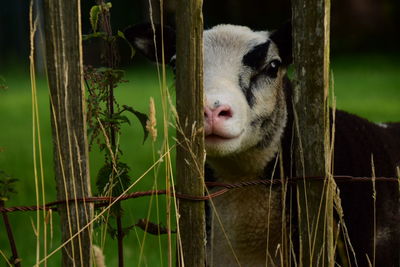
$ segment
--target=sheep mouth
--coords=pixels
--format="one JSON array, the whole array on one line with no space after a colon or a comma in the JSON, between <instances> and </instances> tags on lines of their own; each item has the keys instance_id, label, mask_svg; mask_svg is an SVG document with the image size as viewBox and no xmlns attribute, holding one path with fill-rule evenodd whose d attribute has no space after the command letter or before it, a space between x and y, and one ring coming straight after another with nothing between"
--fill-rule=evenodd
<instances>
[{"instance_id":1,"label":"sheep mouth","mask_svg":"<svg viewBox=\"0 0 400 267\"><path fill-rule=\"evenodd\" d=\"M211 133L205 136L205 141L210 142L219 142L227 141L239 138L243 133L244 131L243 129L239 134L235 135L230 135L228 134L226 135L214 133Z\"/></svg>"},{"instance_id":2,"label":"sheep mouth","mask_svg":"<svg viewBox=\"0 0 400 267\"><path fill-rule=\"evenodd\" d=\"M205 140L208 141L213 141L226 140L230 140L235 138L237 137L231 137L223 136L215 134L210 134L206 136L205 135Z\"/></svg>"}]
</instances>

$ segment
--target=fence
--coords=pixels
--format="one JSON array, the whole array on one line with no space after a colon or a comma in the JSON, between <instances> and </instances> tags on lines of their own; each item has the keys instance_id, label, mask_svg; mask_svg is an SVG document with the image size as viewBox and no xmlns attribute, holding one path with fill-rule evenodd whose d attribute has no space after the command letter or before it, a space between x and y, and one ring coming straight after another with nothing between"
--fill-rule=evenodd
<instances>
[{"instance_id":1,"label":"fence","mask_svg":"<svg viewBox=\"0 0 400 267\"><path fill-rule=\"evenodd\" d=\"M294 56L296 67L297 92L301 90L302 94L297 93L298 103L296 107L299 122L298 133L298 173L303 174L287 180L261 180L232 184L205 182L206 187L222 187L210 195L204 195L204 151L202 125L203 114L202 71L202 32L201 1L178 1L178 34L177 46L178 50L177 73L177 109L180 118L177 123L178 132L177 179L177 187L167 183L167 189L146 191L120 195L116 197L92 197L88 183L86 140L85 126L83 121L82 74L79 21L79 1L46 1L47 33L50 37L47 42L51 93L52 115L54 130L57 180L60 199L43 205L19 207L0 207L6 227L13 254L14 265L19 266L18 255L7 213L19 211L53 210L60 212L62 220L66 222L63 226L64 266L79 265L88 267L91 263L90 243L91 225L100 215L93 217L93 206L105 208L101 214L114 205L124 200L154 195L165 195L179 200L179 228L176 232L179 241L178 256L181 265L194 266L204 266L205 256L204 240L205 236L204 201L221 195L235 188L260 185L282 184L297 185L301 195L300 207L305 210L306 202L319 204L310 207L310 219L315 222L322 196L328 205L322 216L326 221L314 224L317 229L308 229L306 225L300 225L302 237L315 234L326 262L333 265L332 233L327 231L332 231L332 193L323 193L327 176L333 178L336 183L371 182L370 177L328 176L329 171L326 166L329 137L326 118L319 115L327 113L327 101L329 58L329 23L330 1L293 1L295 49ZM307 238L301 238L301 262L305 265L315 265L321 252L309 251L310 245ZM135 225L153 234L173 234L170 224L165 228L147 221L143 221ZM310 35L316 28L320 34L315 42L315 47L310 47L308 40L315 37ZM395 179L377 177L374 182L399 182ZM302 106L314 106L307 112L303 112ZM307 77L320 77L318 83ZM170 248L169 265L172 265L172 253ZM303 134L311 128L314 135ZM312 197L306 195L307 190L313 191ZM327 230L322 229L324 222L328 224ZM120 266L123 266L123 258L120 254ZM59 41L69 39L68 45ZM64 11L68 11L68 15L60 16ZM312 120L314 124L301 124ZM328 243L322 243L327 235ZM119 243L119 252L124 251ZM302 151L316 151L306 154ZM305 158L304 155L309 155L314 158ZM192 93L188 93L188 88L193 89ZM64 180L71 176L73 180ZM192 112L193 106L198 108Z\"/></svg>"}]
</instances>

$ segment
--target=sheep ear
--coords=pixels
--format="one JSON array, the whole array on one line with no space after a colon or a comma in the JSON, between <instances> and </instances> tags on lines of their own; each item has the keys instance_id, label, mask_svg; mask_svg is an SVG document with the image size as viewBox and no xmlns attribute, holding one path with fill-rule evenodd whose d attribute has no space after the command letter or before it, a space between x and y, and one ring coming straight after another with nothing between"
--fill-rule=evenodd
<instances>
[{"instance_id":1,"label":"sheep ear","mask_svg":"<svg viewBox=\"0 0 400 267\"><path fill-rule=\"evenodd\" d=\"M161 33L163 28L164 54L166 63L169 63L172 58L176 53L175 30L168 26L161 27L161 25L157 24L154 25L155 33L150 23L145 24L140 24L129 27L124 30L124 34L128 41L132 44L134 48L140 52L152 61L160 63L162 60L162 38ZM154 35L155 37L155 44L154 41Z\"/></svg>"},{"instance_id":2,"label":"sheep ear","mask_svg":"<svg viewBox=\"0 0 400 267\"><path fill-rule=\"evenodd\" d=\"M292 51L292 26L291 22L287 22L280 28L271 33L270 38L277 46L279 50L279 54L282 60L283 65L287 66L291 64L293 60Z\"/></svg>"}]
</instances>

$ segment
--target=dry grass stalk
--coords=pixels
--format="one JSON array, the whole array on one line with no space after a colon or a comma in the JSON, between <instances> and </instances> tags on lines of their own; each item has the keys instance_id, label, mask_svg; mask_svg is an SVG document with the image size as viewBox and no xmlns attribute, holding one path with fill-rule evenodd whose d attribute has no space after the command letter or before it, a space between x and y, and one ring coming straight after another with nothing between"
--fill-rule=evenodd
<instances>
[{"instance_id":1,"label":"dry grass stalk","mask_svg":"<svg viewBox=\"0 0 400 267\"><path fill-rule=\"evenodd\" d=\"M157 138L156 117L156 113L154 101L153 97L150 97L149 104L149 118L146 123L146 128L149 133L151 137L153 142L155 142Z\"/></svg>"},{"instance_id":2,"label":"dry grass stalk","mask_svg":"<svg viewBox=\"0 0 400 267\"><path fill-rule=\"evenodd\" d=\"M7 265L7 266L12 267L12 265L9 260L7 256L6 256L2 250L0 250L0 255L3 259Z\"/></svg>"},{"instance_id":3,"label":"dry grass stalk","mask_svg":"<svg viewBox=\"0 0 400 267\"><path fill-rule=\"evenodd\" d=\"M134 187L151 171L161 162L163 158L164 158L172 152L170 151L176 147L174 146L173 145L170 149L160 156L160 158L153 164L141 175L127 188L122 192L120 196L119 196L108 205L87 224L84 226L67 240L55 249L50 253L48 254L36 264L33 266L38 267L61 249L89 227L91 227L94 222L98 220L107 212L108 212L111 207L121 200L122 196L126 194ZM32 221L32 225L34 228L34 225Z\"/></svg>"},{"instance_id":4,"label":"dry grass stalk","mask_svg":"<svg viewBox=\"0 0 400 267\"><path fill-rule=\"evenodd\" d=\"M372 177L373 196L373 251L372 266L375 267L376 251L376 245L377 229L376 210L376 199L377 195L376 186L376 176L374 160L373 154L371 154ZM368 263L371 264L371 262Z\"/></svg>"},{"instance_id":5,"label":"dry grass stalk","mask_svg":"<svg viewBox=\"0 0 400 267\"><path fill-rule=\"evenodd\" d=\"M92 246L93 251L94 261L96 267L106 267L105 262L105 257L101 248L95 245Z\"/></svg>"},{"instance_id":6,"label":"dry grass stalk","mask_svg":"<svg viewBox=\"0 0 400 267\"><path fill-rule=\"evenodd\" d=\"M173 102L171 99L167 84L166 83L166 72L164 52L164 41L161 29L161 58L158 57L156 52L156 62L162 63L157 65L157 71L161 97L161 101L163 120L163 143L161 151L165 152L164 164L166 173L165 177L166 187L168 191L172 184L174 184L172 161L170 151L174 146L171 147L169 143L169 126L171 125L170 116L169 117L170 112L174 113L175 109ZM167 229L171 229L171 208L173 204L176 212L178 210L176 199L170 197L168 192L166 199L166 218ZM168 231L168 266L173 266L173 253L172 236L171 231ZM157 51L157 45L155 33L155 29L152 12L151 1L149 1L150 11L150 20L153 30L153 39ZM160 12L159 12L161 28L163 30L163 7L164 5L163 0L160 0ZM175 218L177 225L177 233L179 237L179 222L178 215L175 211ZM182 255L180 251L182 247L180 242L178 242L178 257ZM173 193L175 193L174 188L172 186Z\"/></svg>"},{"instance_id":7,"label":"dry grass stalk","mask_svg":"<svg viewBox=\"0 0 400 267\"><path fill-rule=\"evenodd\" d=\"M399 193L400 191L400 167L398 167L396 168L397 172L398 183L399 189Z\"/></svg>"},{"instance_id":8,"label":"dry grass stalk","mask_svg":"<svg viewBox=\"0 0 400 267\"><path fill-rule=\"evenodd\" d=\"M30 55L29 53L30 69L31 88L32 96L32 117L33 147L34 170L36 199L36 204L40 206L39 196L40 198L39 185L41 185L42 204L46 203L44 183L44 171L42 147L38 103L37 97L35 61L35 40L38 24L38 14L34 15L35 12L34 7L34 2L30 0L29 15L30 37ZM36 236L36 261L39 261L40 255L40 217L39 210L36 214L36 222L38 230L38 234ZM47 226L44 222L43 227L43 249L45 255L47 251ZM38 163L40 169L40 183L39 180L38 169ZM44 221L46 214L42 213ZM47 263L45 261L44 266L46 267ZM36 162L39 157L39 163Z\"/></svg>"}]
</instances>

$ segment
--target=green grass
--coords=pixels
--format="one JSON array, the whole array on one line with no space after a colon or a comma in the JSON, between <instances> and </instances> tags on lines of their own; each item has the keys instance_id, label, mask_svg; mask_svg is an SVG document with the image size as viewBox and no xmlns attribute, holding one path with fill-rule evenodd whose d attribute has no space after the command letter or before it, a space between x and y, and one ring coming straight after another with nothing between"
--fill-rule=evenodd
<instances>
[{"instance_id":1,"label":"green grass","mask_svg":"<svg viewBox=\"0 0 400 267\"><path fill-rule=\"evenodd\" d=\"M400 55L381 56L377 55L348 55L332 59L332 64L338 108L366 117L373 121L400 121ZM19 179L17 194L8 202L7 206L35 204L35 194L32 146L32 118L29 74L16 68L0 71L0 75L5 78L9 90L0 93L0 149L0 169ZM127 72L127 78L130 82L117 89L116 94L121 104L126 104L147 113L149 96L155 97L158 115L158 130L160 134L162 129L160 100L157 77L154 66L132 69ZM125 126L120 141L124 154L122 159L132 167L131 175L134 179L140 176L152 163L152 146L149 139L142 145L143 132L137 120L131 116L132 126ZM52 149L48 94L48 90L44 79L38 79L38 93L45 174L46 201L55 200L55 187L52 158L53 154ZM32 266L35 261L35 238L32 224L37 219L34 212L19 212L9 214L15 235L20 256L24 266ZM166 266L167 239L162 236L163 256L159 256L158 237L147 235L142 266L161 266L161 262ZM134 225L138 219L146 217L149 206L149 198L124 201L125 214L124 226ZM143 239L143 232L138 229L131 232L125 240L125 260L128 266L137 266L140 252L138 238ZM108 238L105 247L107 266L117 266L117 245L115 240ZM91 152L91 176L95 176L103 161L101 153L95 149ZM0 222L0 250L10 257L9 247L2 222ZM58 217L55 212L53 217L54 229L51 251L59 245ZM153 183L153 174L149 174L133 190L150 190ZM58 266L60 256L58 252L49 262L49 266ZM161 197L160 207L161 211L165 210L165 203ZM94 237L94 242L98 245L100 239L98 233ZM161 145L158 141L155 145L156 154ZM161 213L161 221L165 224L165 214ZM4 266L4 260L0 258L0 265ZM159 177L160 181L164 180L160 171ZM157 220L153 211L152 220ZM173 84L170 78L169 84Z\"/></svg>"},{"instance_id":2,"label":"green grass","mask_svg":"<svg viewBox=\"0 0 400 267\"><path fill-rule=\"evenodd\" d=\"M361 116L375 122L400 121L400 55L361 55L355 56L347 55L332 59L332 64L335 88L335 93L337 97L337 107L339 108Z\"/></svg>"},{"instance_id":3,"label":"green grass","mask_svg":"<svg viewBox=\"0 0 400 267\"><path fill-rule=\"evenodd\" d=\"M34 174L33 169L31 91L30 87L29 74L18 70L13 70L8 72L2 72L8 87L6 91L0 93L0 122L3 126L0 135L0 146L3 151L0 155L0 169L19 179L17 193L6 206L25 205L35 205L35 197ZM159 136L162 132L160 96L157 77L154 66L131 70L127 74L127 78L130 82L122 85L115 93L121 104L129 105L142 112L148 113L149 96L155 97L157 110ZM123 151L122 160L131 167L131 175L134 180L146 171L153 163L153 154L152 145L149 138L143 145L143 131L137 119L134 116L130 117L132 125L123 127L120 143ZM53 154L51 136L48 91L44 78L38 80L38 94L43 154L46 197L47 201L54 201L56 196L52 158ZM30 212L26 213L18 212L9 214L11 220L20 256L23 260L23 265L32 266L35 262L35 238L32 223L36 221L36 212ZM149 197L126 201L122 204L125 211L124 226L128 227L136 223L140 218L146 218L149 207ZM143 236L141 229L137 229L130 233L124 241L125 247L125 260L128 266L137 266L140 252L138 239L142 240ZM147 234L142 266L159 266L161 261L158 246L158 238ZM95 184L95 177L104 160L103 155L94 146L90 156L93 193L96 193ZM107 266L117 266L117 242L108 237L105 246ZM137 191L152 189L154 176L152 171L132 190ZM60 235L57 226L59 218L55 212L53 220L54 226L54 237L50 251L54 250L59 245ZM8 242L5 235L0 234L0 250L10 257ZM58 266L60 256L58 252L49 262L49 266ZM162 257L165 264L167 245L165 235L161 239L164 248ZM158 176L160 187L164 188L163 167L162 165ZM155 146L156 159L161 145L160 137ZM160 197L160 211L165 210L165 202L163 197ZM101 242L99 232L94 237L94 241L98 246ZM152 221L156 221L155 207L153 203ZM165 226L165 215L162 211L160 215L161 221ZM4 227L1 221L0 226L0 233L4 233ZM4 266L4 261L0 258L0 265Z\"/></svg>"}]
</instances>

